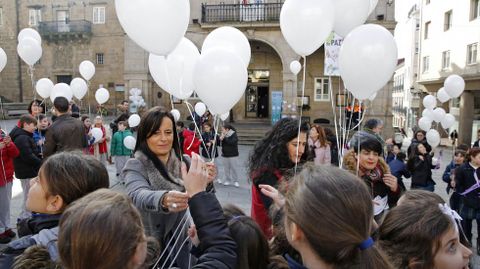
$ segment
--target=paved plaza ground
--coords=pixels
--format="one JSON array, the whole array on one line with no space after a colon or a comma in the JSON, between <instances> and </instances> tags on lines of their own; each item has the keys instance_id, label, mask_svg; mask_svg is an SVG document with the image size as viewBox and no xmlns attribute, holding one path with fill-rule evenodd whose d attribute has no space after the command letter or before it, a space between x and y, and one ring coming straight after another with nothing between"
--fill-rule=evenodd
<instances>
[{"instance_id":1,"label":"paved plaza ground","mask_svg":"<svg viewBox=\"0 0 480 269\"><path fill-rule=\"evenodd\" d=\"M250 213L251 197L251 185L248 179L246 170L248 157L252 147L250 146L239 146L239 151L240 155L238 161L238 165L235 167L239 176L240 187L237 188L232 185L227 187L217 183L215 185L217 191L216 194L222 204L231 203L236 205L243 209L248 214ZM443 197L448 202L448 196L445 190L446 185L441 178L446 165L452 158L452 149L448 147L436 148L436 156L439 156L439 151L443 150L443 158L441 168L438 170L433 170L433 178L437 184L435 190L435 192ZM11 218L13 225L16 221L16 219L20 212L22 201L22 192L19 180L14 180ZM118 182L115 173L115 165L108 165L107 168L110 178L110 185L112 189L124 192L125 190L123 185ZM222 159L220 156L217 163L219 171L219 178L223 178L224 173L223 168ZM473 268L480 268L480 257L475 255ZM12 128L16 121L7 121L7 128ZM405 183L406 187L410 186L410 180L406 178ZM477 231L474 224L474 238L476 238Z\"/></svg>"}]
</instances>

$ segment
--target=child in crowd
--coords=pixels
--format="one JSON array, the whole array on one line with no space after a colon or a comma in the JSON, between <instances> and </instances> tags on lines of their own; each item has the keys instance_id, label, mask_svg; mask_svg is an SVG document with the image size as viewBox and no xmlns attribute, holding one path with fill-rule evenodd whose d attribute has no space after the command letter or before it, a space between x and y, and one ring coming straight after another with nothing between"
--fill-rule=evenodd
<instances>
[{"instance_id":1,"label":"child in crowd","mask_svg":"<svg viewBox=\"0 0 480 269\"><path fill-rule=\"evenodd\" d=\"M403 177L408 178L412 177L411 176L410 172L407 168L405 161L406 157L406 154L402 152L398 152L395 154L395 158L388 162L391 172L391 174L395 176L397 179L398 184L402 192L406 190L406 187L403 181ZM395 145L394 144L394 149L395 147L399 148Z\"/></svg>"},{"instance_id":2,"label":"child in crowd","mask_svg":"<svg viewBox=\"0 0 480 269\"><path fill-rule=\"evenodd\" d=\"M34 131L33 136L34 141L38 148L39 155L43 158L43 154L45 141L45 136L49 123L49 121L45 114L38 114L37 117L38 122L37 125L37 129Z\"/></svg>"},{"instance_id":3,"label":"child in crowd","mask_svg":"<svg viewBox=\"0 0 480 269\"><path fill-rule=\"evenodd\" d=\"M6 248L0 251L0 268L10 268L13 262L14 257L20 255L29 247L34 245L38 245L46 247L52 260L58 261L58 253L56 244L58 232L58 223L61 215L68 205L87 194L101 188L109 188L109 179L107 170L103 165L92 157L72 152L62 152L51 156L45 161L41 167L37 177L31 180L30 185L31 185L26 204L27 209L36 213L22 223L18 228L19 239L9 243ZM93 227L90 232L95 230Z\"/></svg>"},{"instance_id":4,"label":"child in crowd","mask_svg":"<svg viewBox=\"0 0 480 269\"><path fill-rule=\"evenodd\" d=\"M16 235L10 228L10 204L12 195L12 191L14 168L13 160L19 155L19 151L11 139L4 131L0 129L0 177L0 244L5 244L11 241Z\"/></svg>"},{"instance_id":5,"label":"child in crowd","mask_svg":"<svg viewBox=\"0 0 480 269\"><path fill-rule=\"evenodd\" d=\"M107 134L107 130L103 124L103 120L101 116L96 116L93 128L100 128L103 134L102 138L98 141L95 141L94 148L94 154L97 159L103 164L105 165L107 164L108 154L107 142L111 141L110 140L110 136Z\"/></svg>"},{"instance_id":6,"label":"child in crowd","mask_svg":"<svg viewBox=\"0 0 480 269\"><path fill-rule=\"evenodd\" d=\"M87 146L84 151L85 153L89 155L93 155L94 153L94 149L93 145L95 141L95 139L91 133L92 126L90 117L87 115L82 115L81 118L82 124L83 122L84 130L87 142Z\"/></svg>"},{"instance_id":7,"label":"child in crowd","mask_svg":"<svg viewBox=\"0 0 480 269\"><path fill-rule=\"evenodd\" d=\"M116 168L116 174L118 178L126 162L132 154L132 150L128 149L124 144L124 139L128 136L132 136L131 131L127 129L128 125L126 121L120 121L117 125L118 131L114 135L111 144L110 148L111 152L111 156L114 157L114 160Z\"/></svg>"},{"instance_id":8,"label":"child in crowd","mask_svg":"<svg viewBox=\"0 0 480 269\"><path fill-rule=\"evenodd\" d=\"M444 172L442 177L443 181L448 184L447 185L446 191L448 195L452 189L452 193L450 197L450 206L454 211L460 212L461 196L455 189L456 185L455 180L455 170L465 163L466 155L466 151L456 149L455 153L454 158L450 164L446 168Z\"/></svg>"},{"instance_id":9,"label":"child in crowd","mask_svg":"<svg viewBox=\"0 0 480 269\"><path fill-rule=\"evenodd\" d=\"M470 250L460 242L459 232L460 230L457 224L456 218L459 218L457 214L445 204L429 202L420 203L416 202L409 203L402 203L388 213L379 229L379 238L378 242L381 249L385 251L395 268L412 268L459 269L468 268L469 260L472 254Z\"/></svg>"},{"instance_id":10,"label":"child in crowd","mask_svg":"<svg viewBox=\"0 0 480 269\"><path fill-rule=\"evenodd\" d=\"M15 177L20 179L23 191L23 200L22 211L19 217L19 221L30 217L30 213L26 208L26 201L28 196L30 184L30 179L36 177L42 161L40 157L40 153L36 144L33 138L33 134L37 125L37 119L30 115L23 115L20 119L19 124L20 122L21 127L16 126L10 133L10 136L21 154L14 159Z\"/></svg>"},{"instance_id":11,"label":"child in crowd","mask_svg":"<svg viewBox=\"0 0 480 269\"><path fill-rule=\"evenodd\" d=\"M238 137L236 131L234 127L228 124L224 124L220 138L222 150L222 154L224 166L224 170L225 176L223 184L226 186L230 185L233 181L234 187L239 187L238 177L235 166L238 166L238 158L239 154L238 147ZM219 178L218 183L223 183Z\"/></svg>"},{"instance_id":12,"label":"child in crowd","mask_svg":"<svg viewBox=\"0 0 480 269\"><path fill-rule=\"evenodd\" d=\"M183 153L188 155L192 158L192 153L200 154L200 148L201 142L197 137L197 135L195 129L195 125L194 123L190 123L189 128L183 130L183 135L184 139L183 146Z\"/></svg>"},{"instance_id":13,"label":"child in crowd","mask_svg":"<svg viewBox=\"0 0 480 269\"><path fill-rule=\"evenodd\" d=\"M370 193L365 184L349 172L330 166L319 167L307 164L303 169L290 183L285 198L285 226L286 236L291 245L301 254L304 266L299 265L289 258L290 268L356 268L387 269L392 268L388 261L374 243L370 235L373 222L373 206Z\"/></svg>"},{"instance_id":14,"label":"child in crowd","mask_svg":"<svg viewBox=\"0 0 480 269\"><path fill-rule=\"evenodd\" d=\"M218 135L215 140L215 131L213 128L211 123L207 122L206 121L203 125L203 130L202 137L203 141L202 146L202 156L208 161L218 157L218 150L217 146L219 142L219 134L216 135Z\"/></svg>"}]
</instances>

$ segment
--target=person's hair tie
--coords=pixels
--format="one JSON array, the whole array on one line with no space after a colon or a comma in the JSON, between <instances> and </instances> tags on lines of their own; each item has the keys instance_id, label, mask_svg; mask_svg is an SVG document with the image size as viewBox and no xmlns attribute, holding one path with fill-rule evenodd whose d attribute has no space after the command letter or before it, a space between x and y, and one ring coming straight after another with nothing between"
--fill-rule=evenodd
<instances>
[{"instance_id":1,"label":"person's hair tie","mask_svg":"<svg viewBox=\"0 0 480 269\"><path fill-rule=\"evenodd\" d=\"M374 244L374 242L372 238L370 236L369 238L363 241L359 246L360 250L365 250L373 246Z\"/></svg>"}]
</instances>

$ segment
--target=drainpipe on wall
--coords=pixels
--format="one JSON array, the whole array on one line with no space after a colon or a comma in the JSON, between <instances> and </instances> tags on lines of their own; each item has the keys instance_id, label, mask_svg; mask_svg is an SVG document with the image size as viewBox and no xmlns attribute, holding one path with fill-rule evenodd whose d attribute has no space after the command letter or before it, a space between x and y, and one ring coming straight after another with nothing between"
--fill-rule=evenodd
<instances>
[{"instance_id":1,"label":"drainpipe on wall","mask_svg":"<svg viewBox=\"0 0 480 269\"><path fill-rule=\"evenodd\" d=\"M17 54L18 68L18 74L19 94L19 102L23 102L23 87L22 66L20 57ZM19 8L20 0L16 0L15 2L16 16L16 29L17 37L20 31L20 12ZM16 37L15 40L17 39Z\"/></svg>"}]
</instances>

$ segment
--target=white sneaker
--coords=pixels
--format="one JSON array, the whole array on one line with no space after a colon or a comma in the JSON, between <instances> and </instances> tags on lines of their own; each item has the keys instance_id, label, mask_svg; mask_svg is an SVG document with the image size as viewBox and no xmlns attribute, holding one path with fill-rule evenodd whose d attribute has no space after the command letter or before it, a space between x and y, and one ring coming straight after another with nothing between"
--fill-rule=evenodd
<instances>
[{"instance_id":1,"label":"white sneaker","mask_svg":"<svg viewBox=\"0 0 480 269\"><path fill-rule=\"evenodd\" d=\"M222 184L225 186L229 186L231 183L228 181L226 181Z\"/></svg>"},{"instance_id":2,"label":"white sneaker","mask_svg":"<svg viewBox=\"0 0 480 269\"><path fill-rule=\"evenodd\" d=\"M234 183L234 186L238 188L239 186L239 184L236 180Z\"/></svg>"},{"instance_id":3,"label":"white sneaker","mask_svg":"<svg viewBox=\"0 0 480 269\"><path fill-rule=\"evenodd\" d=\"M217 179L216 181L218 184L222 184L222 180L221 179Z\"/></svg>"}]
</instances>

